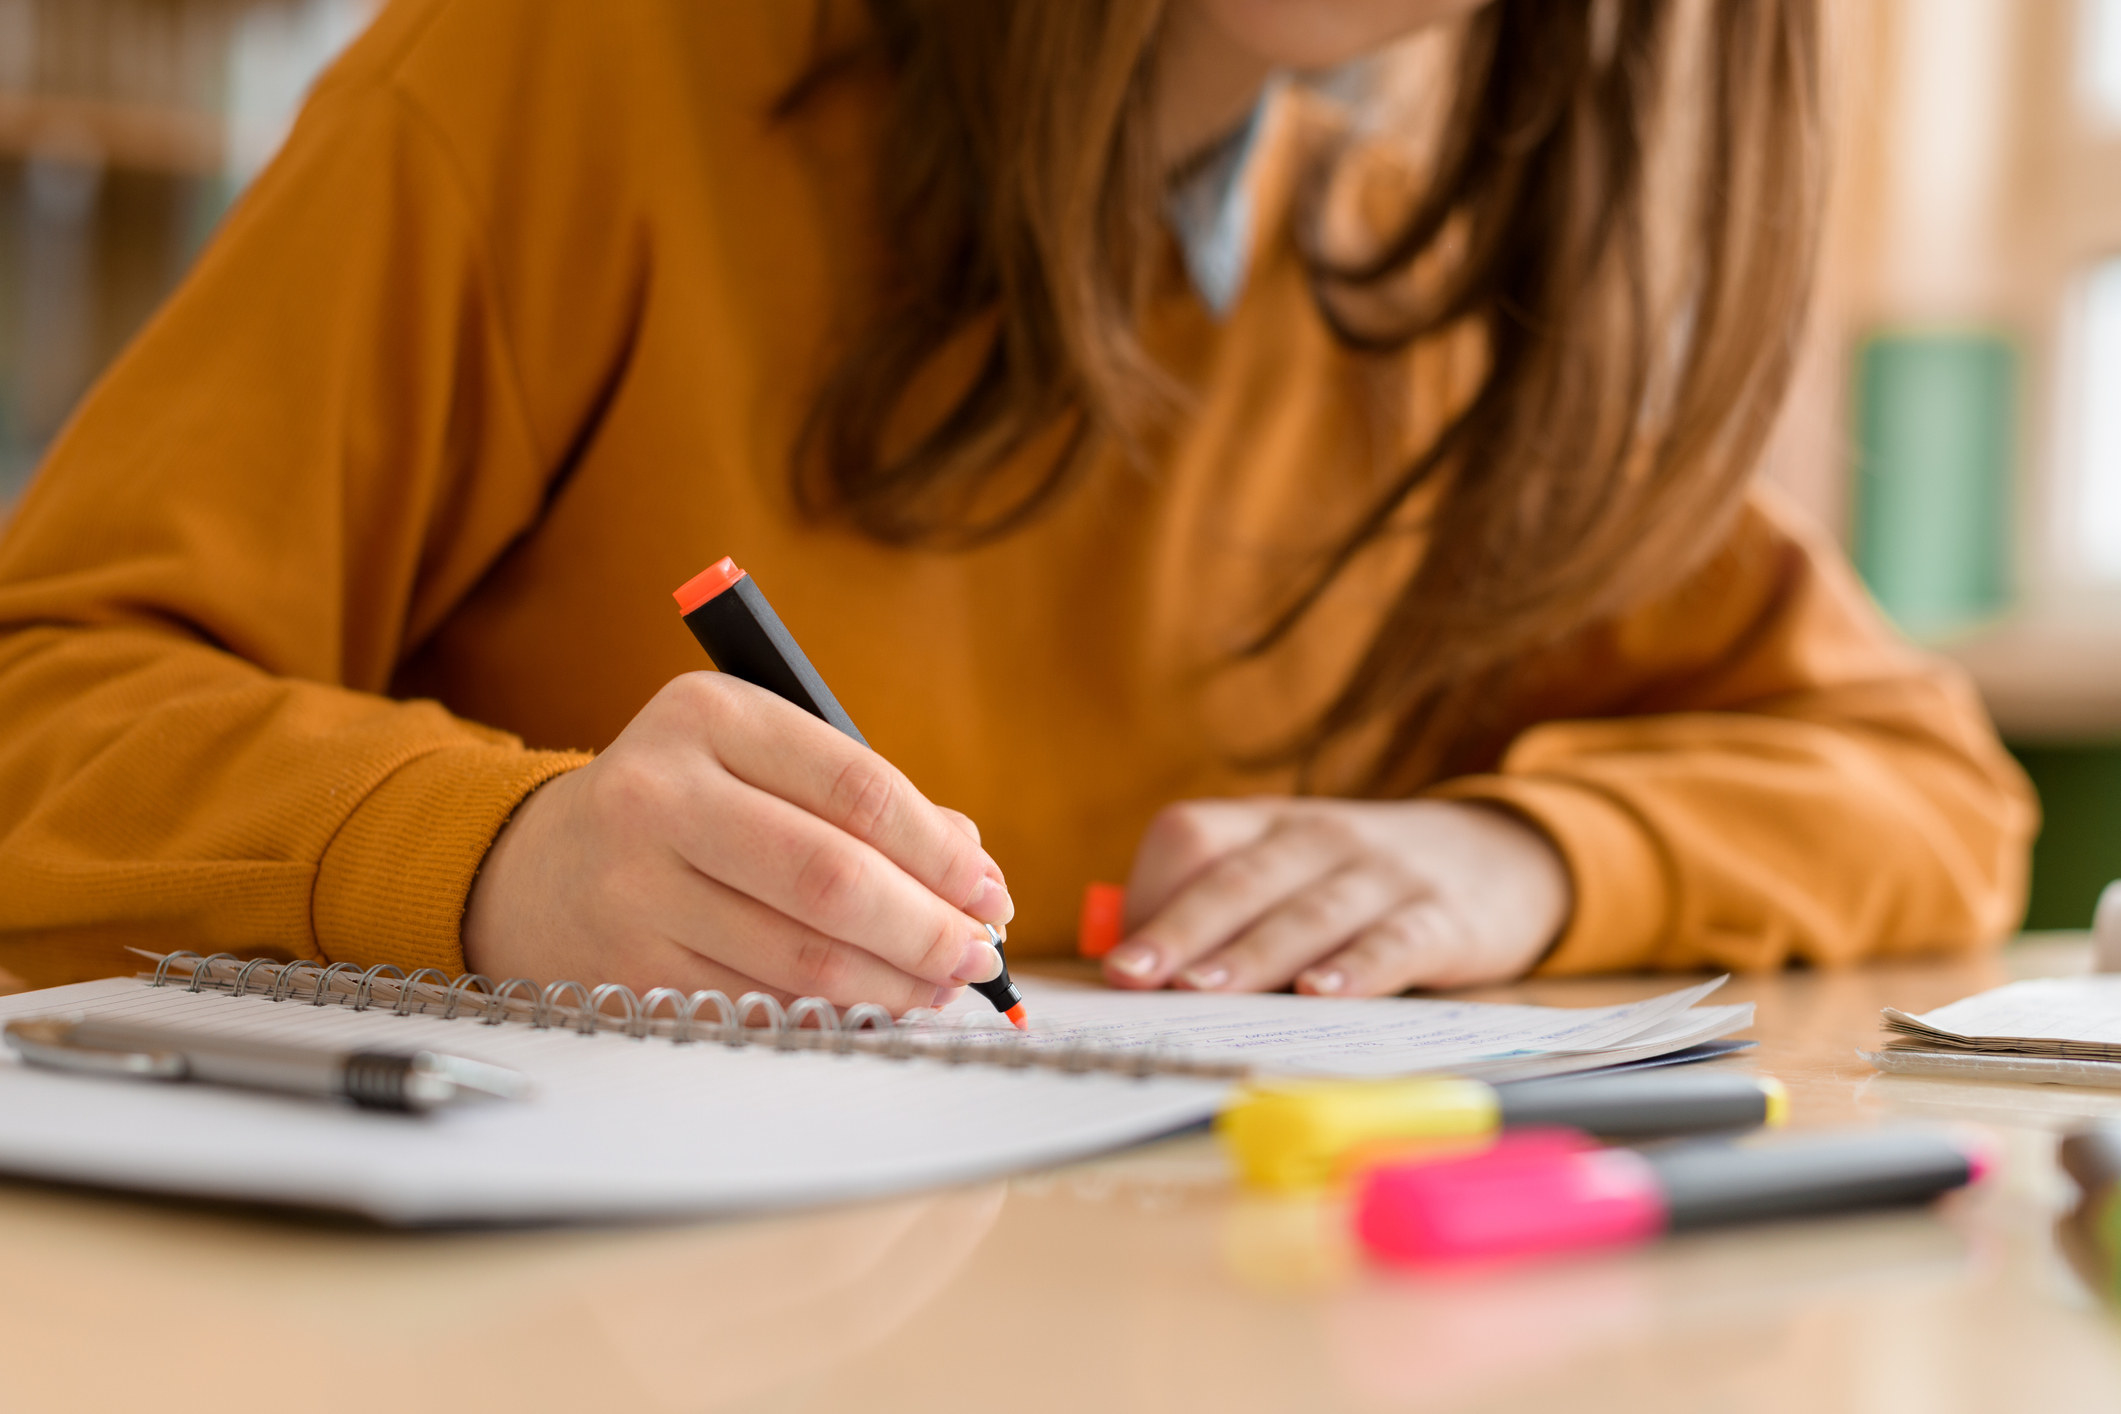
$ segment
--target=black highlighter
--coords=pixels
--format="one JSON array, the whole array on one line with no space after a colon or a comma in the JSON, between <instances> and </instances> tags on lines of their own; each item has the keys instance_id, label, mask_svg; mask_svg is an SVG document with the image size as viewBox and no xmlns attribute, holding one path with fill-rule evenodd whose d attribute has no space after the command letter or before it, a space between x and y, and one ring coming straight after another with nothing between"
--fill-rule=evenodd
<instances>
[{"instance_id":1,"label":"black highlighter","mask_svg":"<svg viewBox=\"0 0 2121 1414\"><path fill-rule=\"evenodd\" d=\"M866 747L867 741L819 675L756 584L732 559L726 556L685 583L674 595L685 621L718 670L762 688L806 710ZM992 980L970 986L1021 1029L1026 1026L1022 994L1010 977L1004 952L1002 971ZM985 925L998 952L1004 950L1004 935L992 925Z\"/></svg>"}]
</instances>

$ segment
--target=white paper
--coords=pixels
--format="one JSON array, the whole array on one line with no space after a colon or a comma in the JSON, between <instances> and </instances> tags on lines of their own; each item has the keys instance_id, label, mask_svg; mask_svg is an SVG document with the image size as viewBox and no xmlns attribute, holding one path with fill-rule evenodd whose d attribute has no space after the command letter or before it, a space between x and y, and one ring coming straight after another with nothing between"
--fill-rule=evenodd
<instances>
[{"instance_id":1,"label":"white paper","mask_svg":"<svg viewBox=\"0 0 2121 1414\"><path fill-rule=\"evenodd\" d=\"M2016 982L1916 1016L1889 1008L1885 1017L1894 1030L1966 1041L2057 1041L2083 1047L2121 1047L2121 977L2098 975L2091 977L2037 977L2030 982Z\"/></svg>"},{"instance_id":2,"label":"white paper","mask_svg":"<svg viewBox=\"0 0 2121 1414\"><path fill-rule=\"evenodd\" d=\"M1198 1059L1243 1063L1274 1073L1345 1077L1373 1077L1444 1071L1489 1079L1512 1079L1579 1069L1661 1054L1728 1034L1751 1023L1751 1005L1699 1009L1693 1005L1723 984L1718 979L1630 1004L1591 1008L1556 1008L1431 998L1354 999L1177 992L1122 992L1034 979L1021 981L1034 1047L1080 1046L1125 1051L1160 1045ZM945 1014L951 1020L992 1024L985 1001L969 995Z\"/></svg>"},{"instance_id":3,"label":"white paper","mask_svg":"<svg viewBox=\"0 0 2121 1414\"><path fill-rule=\"evenodd\" d=\"M2121 1089L2121 1063L2028 1056L2001 1056L1933 1050L1895 1044L1874 1052L1858 1053L1880 1071L1947 1079L1999 1080L2019 1083Z\"/></svg>"},{"instance_id":4,"label":"white paper","mask_svg":"<svg viewBox=\"0 0 2121 1414\"><path fill-rule=\"evenodd\" d=\"M0 1017L76 1012L302 1045L441 1050L524 1070L539 1088L531 1100L461 1106L423 1117L357 1111L341 1104L194 1085L78 1077L9 1061L0 1065L0 1168L36 1176L173 1192L351 1209L391 1222L570 1219L759 1210L857 1198L969 1180L1061 1162L1179 1129L1211 1116L1227 1086L1212 1082L1035 1072L662 1041L454 1021L147 986L129 978L0 999Z\"/></svg>"},{"instance_id":5,"label":"white paper","mask_svg":"<svg viewBox=\"0 0 2121 1414\"><path fill-rule=\"evenodd\" d=\"M530 1100L461 1106L421 1118L356 1111L342 1104L184 1084L90 1078L30 1067L0 1052L0 1168L30 1175L151 1190L351 1209L391 1222L534 1220L745 1211L874 1196L1059 1163L1169 1132L1209 1118L1228 1090L1227 1082L995 1067L646 1039L323 1006L114 979L0 999L0 1017L73 1013L321 1048L444 1051L523 1070L538 1088ZM1184 1044L1197 1054L1239 1056L1280 1071L1372 1076L1448 1068L1502 1079L1577 1069L1684 1048L1746 1024L1750 1007L1693 1008L1713 983L1626 1006L1565 1010L1406 998L1386 1001L1120 993L1034 981L1025 987L1039 1046Z\"/></svg>"}]
</instances>

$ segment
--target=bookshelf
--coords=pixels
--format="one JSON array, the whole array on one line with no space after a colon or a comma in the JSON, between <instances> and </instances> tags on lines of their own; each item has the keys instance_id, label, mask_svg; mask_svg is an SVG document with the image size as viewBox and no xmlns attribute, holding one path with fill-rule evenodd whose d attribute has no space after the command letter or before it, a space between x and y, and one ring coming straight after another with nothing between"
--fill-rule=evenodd
<instances>
[{"instance_id":1,"label":"bookshelf","mask_svg":"<svg viewBox=\"0 0 2121 1414\"><path fill-rule=\"evenodd\" d=\"M277 148L313 76L369 21L380 0L0 0L0 515L26 482L39 456L88 385L174 286L227 205Z\"/></svg>"}]
</instances>

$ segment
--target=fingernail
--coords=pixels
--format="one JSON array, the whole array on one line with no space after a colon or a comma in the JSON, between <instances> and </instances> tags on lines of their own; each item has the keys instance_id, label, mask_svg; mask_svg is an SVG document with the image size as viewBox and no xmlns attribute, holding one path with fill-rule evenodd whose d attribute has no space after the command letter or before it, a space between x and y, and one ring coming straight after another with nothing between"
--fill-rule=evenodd
<instances>
[{"instance_id":1,"label":"fingernail","mask_svg":"<svg viewBox=\"0 0 2121 1414\"><path fill-rule=\"evenodd\" d=\"M997 878L987 877L982 879L965 907L967 913L983 922L1001 925L1013 919L1013 903L1004 885Z\"/></svg>"},{"instance_id":2,"label":"fingernail","mask_svg":"<svg viewBox=\"0 0 2121 1414\"><path fill-rule=\"evenodd\" d=\"M1152 948L1136 944L1123 944L1107 955L1106 964L1125 975L1137 979L1147 978L1160 966L1158 956Z\"/></svg>"},{"instance_id":3,"label":"fingernail","mask_svg":"<svg viewBox=\"0 0 2121 1414\"><path fill-rule=\"evenodd\" d=\"M1305 973L1302 978L1303 985L1314 994L1330 994L1340 992L1346 986L1346 979L1343 973L1337 970Z\"/></svg>"},{"instance_id":4,"label":"fingernail","mask_svg":"<svg viewBox=\"0 0 2121 1414\"><path fill-rule=\"evenodd\" d=\"M1181 974L1181 980L1189 987L1196 990L1213 990L1221 986L1229 980L1230 972L1227 967L1216 965L1206 965L1189 969Z\"/></svg>"},{"instance_id":5,"label":"fingernail","mask_svg":"<svg viewBox=\"0 0 2121 1414\"><path fill-rule=\"evenodd\" d=\"M968 984L990 981L999 975L1002 969L1002 958L998 950L984 938L966 944L953 975L953 981Z\"/></svg>"}]
</instances>

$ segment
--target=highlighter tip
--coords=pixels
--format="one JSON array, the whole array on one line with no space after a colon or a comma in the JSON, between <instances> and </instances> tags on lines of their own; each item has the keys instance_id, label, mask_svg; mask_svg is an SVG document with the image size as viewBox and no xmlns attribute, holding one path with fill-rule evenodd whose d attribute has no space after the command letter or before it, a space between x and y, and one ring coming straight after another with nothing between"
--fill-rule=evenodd
<instances>
[{"instance_id":1,"label":"highlighter tip","mask_svg":"<svg viewBox=\"0 0 2121 1414\"><path fill-rule=\"evenodd\" d=\"M1005 1014L1015 1027L1021 1030L1028 1030L1028 1023L1024 1004L1018 1003L1007 1010Z\"/></svg>"}]
</instances>

